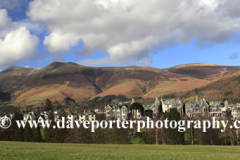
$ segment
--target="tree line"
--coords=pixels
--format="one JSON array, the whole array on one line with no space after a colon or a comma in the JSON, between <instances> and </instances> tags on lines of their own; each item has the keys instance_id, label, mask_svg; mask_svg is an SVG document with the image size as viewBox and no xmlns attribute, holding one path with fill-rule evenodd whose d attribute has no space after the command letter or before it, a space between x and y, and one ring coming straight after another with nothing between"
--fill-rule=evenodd
<instances>
[{"instance_id":1,"label":"tree line","mask_svg":"<svg viewBox=\"0 0 240 160\"><path fill-rule=\"evenodd\" d=\"M54 129L52 126L57 124L54 122L53 107L51 100L46 100L44 110L48 112L49 117L52 121L51 125L49 129L39 126L36 128L31 128L28 123L24 129L22 128L19 129L17 125L16 120L23 120L23 116L20 112L16 112L12 120L12 124L10 128L6 129L0 129L0 141L14 141L37 142L60 143L77 143L116 144L130 144L132 139L140 139L139 143L152 144L183 144L216 145L240 145L240 129L229 129L229 126L232 125L232 121L229 119L225 119L229 121L228 125L223 133L218 129L208 128L206 132L202 132L202 129L195 129L192 124L190 128L186 128L186 132L178 132L178 128L173 129L171 128L167 128L164 126L160 129L148 129L146 128L141 130L141 132L137 132L137 126L135 123L132 129L128 128L129 129L119 129L114 124L112 129L107 128L103 129L99 128L95 129L95 132L91 132L91 129L85 129L82 125L78 129L75 125L73 129ZM180 116L180 115L176 108L172 108L169 112L163 113L160 111L155 118L151 120L155 121L160 120L164 121L167 117L169 121L174 120L177 122L181 120L194 120L186 116ZM208 117L200 116L193 119L201 121L206 120L212 121L212 119ZM61 108L59 114L59 118L66 117L65 109ZM105 120L105 115L99 114L96 118L98 121ZM137 109L141 109L140 105L136 106L131 108ZM129 116L129 120L133 120L133 116Z\"/></svg>"}]
</instances>

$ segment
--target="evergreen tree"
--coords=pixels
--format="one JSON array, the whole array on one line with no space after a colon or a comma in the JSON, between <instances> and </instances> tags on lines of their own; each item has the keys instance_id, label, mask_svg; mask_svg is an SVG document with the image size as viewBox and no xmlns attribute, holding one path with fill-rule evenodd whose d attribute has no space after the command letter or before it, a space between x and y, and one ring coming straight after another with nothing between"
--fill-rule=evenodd
<instances>
[{"instance_id":1,"label":"evergreen tree","mask_svg":"<svg viewBox=\"0 0 240 160\"><path fill-rule=\"evenodd\" d=\"M6 129L0 129L0 141L10 141L10 128Z\"/></svg>"},{"instance_id":2,"label":"evergreen tree","mask_svg":"<svg viewBox=\"0 0 240 160\"><path fill-rule=\"evenodd\" d=\"M23 120L23 115L19 112L15 112L14 117L12 120L12 124L10 128L10 140L13 141L24 141L23 130L22 126L21 128L18 128L18 126L16 122L16 120Z\"/></svg>"},{"instance_id":3,"label":"evergreen tree","mask_svg":"<svg viewBox=\"0 0 240 160\"><path fill-rule=\"evenodd\" d=\"M47 111L53 111L53 106L52 101L51 101L48 99L45 100L44 110Z\"/></svg>"},{"instance_id":4,"label":"evergreen tree","mask_svg":"<svg viewBox=\"0 0 240 160\"><path fill-rule=\"evenodd\" d=\"M48 120L51 121L51 124L49 128L45 127L47 128L44 128L44 141L47 142L52 142L52 140L54 136L55 133L54 132L55 129L53 129L53 126L57 126L56 125L54 121L54 116L52 112L53 110L53 106L52 101L51 101L48 99L45 100L44 110L47 111L48 116Z\"/></svg>"},{"instance_id":5,"label":"evergreen tree","mask_svg":"<svg viewBox=\"0 0 240 160\"><path fill-rule=\"evenodd\" d=\"M69 133L68 129L64 128L63 129L59 129L55 128L53 132L54 132L54 135L51 141L55 143L63 143L66 138L67 138ZM61 108L59 114L59 118L61 121L62 117L65 117L65 120L67 120L66 117L66 113L64 109L65 108Z\"/></svg>"},{"instance_id":6,"label":"evergreen tree","mask_svg":"<svg viewBox=\"0 0 240 160\"><path fill-rule=\"evenodd\" d=\"M29 142L33 141L32 140L32 130L29 124L30 123L26 123L26 125L23 133L24 137L24 141Z\"/></svg>"},{"instance_id":7,"label":"evergreen tree","mask_svg":"<svg viewBox=\"0 0 240 160\"><path fill-rule=\"evenodd\" d=\"M41 132L39 124L37 128L32 128L32 142L41 142L42 141L42 137Z\"/></svg>"},{"instance_id":8,"label":"evergreen tree","mask_svg":"<svg viewBox=\"0 0 240 160\"><path fill-rule=\"evenodd\" d=\"M178 127L174 128L170 128L168 122L167 137L167 142L170 144L183 144L184 142L184 132L178 132ZM176 108L171 108L169 113L168 114L167 119L168 117L168 119L170 123L173 119L174 120L178 123L181 119L180 114L177 110Z\"/></svg>"},{"instance_id":9,"label":"evergreen tree","mask_svg":"<svg viewBox=\"0 0 240 160\"><path fill-rule=\"evenodd\" d=\"M185 102L183 105L183 113L185 116L186 113Z\"/></svg>"},{"instance_id":10,"label":"evergreen tree","mask_svg":"<svg viewBox=\"0 0 240 160\"><path fill-rule=\"evenodd\" d=\"M49 112L48 115L49 118L48 118L50 122L51 120L51 124L49 128L45 127L47 128L44 128L44 141L47 142L52 142L52 140L54 136L54 131L53 126L55 125L56 126L55 122L54 121L54 117L52 112Z\"/></svg>"}]
</instances>

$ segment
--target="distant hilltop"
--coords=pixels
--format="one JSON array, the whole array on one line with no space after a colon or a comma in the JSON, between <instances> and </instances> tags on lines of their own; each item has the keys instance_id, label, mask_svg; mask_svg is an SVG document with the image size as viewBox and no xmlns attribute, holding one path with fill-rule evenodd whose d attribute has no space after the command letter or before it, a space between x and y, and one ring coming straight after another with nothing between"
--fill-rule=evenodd
<instances>
[{"instance_id":1,"label":"distant hilltop","mask_svg":"<svg viewBox=\"0 0 240 160\"><path fill-rule=\"evenodd\" d=\"M211 64L205 63L194 63L190 64L185 64L176 66L176 68L186 67L197 66L222 66L220 65Z\"/></svg>"}]
</instances>

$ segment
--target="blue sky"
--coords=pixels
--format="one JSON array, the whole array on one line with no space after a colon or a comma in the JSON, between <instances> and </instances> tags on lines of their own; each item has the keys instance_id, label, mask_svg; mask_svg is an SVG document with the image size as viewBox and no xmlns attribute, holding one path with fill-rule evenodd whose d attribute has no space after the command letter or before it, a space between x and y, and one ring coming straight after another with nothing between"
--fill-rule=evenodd
<instances>
[{"instance_id":1,"label":"blue sky","mask_svg":"<svg viewBox=\"0 0 240 160\"><path fill-rule=\"evenodd\" d=\"M206 63L235 66L239 65L239 57L240 5L239 1L227 0L198 0L194 1L188 0L181 0L178 2L170 1L155 0L148 2L141 0L133 0L130 2L126 0L94 0L90 2L86 0L81 1L71 0L54 0L50 1L44 0L2 0L0 3L0 57L0 71L14 65L24 67L41 68L55 61L68 62L75 62L83 65L96 66L147 66L159 68L166 68L182 64L195 63Z\"/></svg>"}]
</instances>

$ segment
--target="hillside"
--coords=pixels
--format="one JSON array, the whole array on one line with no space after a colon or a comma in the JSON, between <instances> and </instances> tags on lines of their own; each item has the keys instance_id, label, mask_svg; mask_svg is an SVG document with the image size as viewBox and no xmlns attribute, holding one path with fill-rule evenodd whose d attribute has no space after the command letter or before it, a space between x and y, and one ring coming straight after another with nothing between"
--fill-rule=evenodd
<instances>
[{"instance_id":1,"label":"hillside","mask_svg":"<svg viewBox=\"0 0 240 160\"><path fill-rule=\"evenodd\" d=\"M189 100L194 99L195 96L201 97L205 96L206 99L210 101L218 100L222 100L223 101L226 99L231 102L234 103L240 102L240 91L239 93L240 87L240 72L237 72L229 76L227 76L219 80L213 82L205 86L195 89L191 91L185 92L181 94L178 95L182 95L181 96L188 99Z\"/></svg>"},{"instance_id":2,"label":"hillside","mask_svg":"<svg viewBox=\"0 0 240 160\"><path fill-rule=\"evenodd\" d=\"M35 106L40 105L46 98L50 98L54 102L64 103L64 99L68 98L78 102L85 100L91 99L98 96L103 97L107 95L125 95L129 98L134 97L143 97L144 99L158 97L169 93L186 91L201 87L227 76L240 71L240 67L222 66L207 64L187 64L165 69L160 69L148 67L89 67L80 65L73 63L65 63L55 62L41 69L36 69L20 67L11 67L1 72L0 73L0 91L10 95L13 104L17 106L22 106L31 105Z\"/></svg>"}]
</instances>

